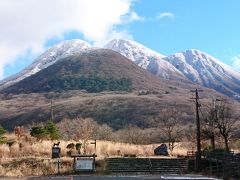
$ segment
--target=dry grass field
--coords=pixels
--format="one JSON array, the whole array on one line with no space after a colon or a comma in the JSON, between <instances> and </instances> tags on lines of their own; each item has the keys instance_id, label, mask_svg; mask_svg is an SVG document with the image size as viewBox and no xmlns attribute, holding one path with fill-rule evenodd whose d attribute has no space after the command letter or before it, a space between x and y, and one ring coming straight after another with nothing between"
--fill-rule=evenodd
<instances>
[{"instance_id":1,"label":"dry grass field","mask_svg":"<svg viewBox=\"0 0 240 180\"><path fill-rule=\"evenodd\" d=\"M9 143L0 145L0 177L17 177L36 176L56 174L57 172L57 159L51 159L51 150L53 145L56 141L45 140L37 141L36 139L29 136L20 138L11 133L6 136ZM137 155L137 157L150 157L154 156L154 149L161 144L137 145L133 144L99 140L97 141L96 152L95 151L94 145L90 144L93 140L89 140L89 144L87 148L87 154L97 153L97 160L102 160L108 157L115 156L124 156L125 154L132 155ZM61 154L61 165L60 172L63 174L67 174L72 173L73 169L73 159L67 155L67 145L71 143L77 143L81 141L68 141L60 140ZM172 154L166 158L169 158L179 156L186 156L188 151L195 145L190 142L180 142L182 143L177 143ZM239 152L239 144L235 144L233 147L235 151ZM77 152L76 150L73 150L73 154Z\"/></svg>"},{"instance_id":2,"label":"dry grass field","mask_svg":"<svg viewBox=\"0 0 240 180\"><path fill-rule=\"evenodd\" d=\"M26 140L26 137L19 138L12 134L7 134L7 138L11 144L4 144L0 145L0 177L19 177L37 175L46 175L53 174L57 173L57 168L56 159L51 159L51 149L55 141L45 140L40 141L36 141L36 139L29 137ZM95 153L94 145L90 144L91 140L90 139L87 151L88 154L97 153L97 160L100 160L110 156L122 156L125 154L134 154L140 157L148 157L153 156L154 149L160 144L140 145L136 145L132 144L115 142L107 141L97 141L96 151ZM72 171L73 159L67 156L67 150L66 146L71 143L78 143L75 141L66 141L60 140L61 154L61 173L71 173ZM173 156L177 155L186 155L187 149L187 144L183 145L178 144L173 153Z\"/></svg>"},{"instance_id":3,"label":"dry grass field","mask_svg":"<svg viewBox=\"0 0 240 180\"><path fill-rule=\"evenodd\" d=\"M50 116L50 100L52 99L54 103L54 118L62 122L64 118L87 117L91 117L96 121L102 125L101 123L109 125L113 131L123 128L130 123L140 127L149 127L149 130L143 129L140 132L144 131L144 138L147 134L151 134L155 141L153 142L160 142L159 131L150 129L156 127L156 122L152 121L154 116L158 115L161 109L166 108L177 108L178 111L186 113L183 122L187 132L188 125L194 122L194 102L190 100L191 96L190 92L180 93L180 88L174 89L170 88L168 93L156 94L139 95L137 91L131 93L117 92L87 93L80 91L72 91L60 93L24 94L18 95L0 96L0 121L2 125L7 125L10 130L16 125L24 125L27 121L29 126L29 124L40 121L47 121ZM0 145L0 176L14 176L47 175L56 173L56 160L51 160L51 149L54 142L47 140L38 141L30 136L18 138L13 134L8 134L7 137L9 144ZM98 160L111 156L120 156L126 154L134 154L139 157L144 156L153 156L154 149L160 144L139 145L109 141L97 141L97 145L96 152ZM62 160L61 173L68 173L72 171L72 166L73 160L67 156L68 149L65 147L70 143L78 143L75 141L67 141L61 140L60 143ZM172 156L183 155L184 157L193 145L190 143L179 143L174 149ZM88 145L87 153L94 153L94 145ZM211 97L206 97L202 102L206 104L211 103ZM236 103L235 108L239 110L240 104ZM111 138L112 134L107 139L119 140L116 138ZM80 128L72 122L68 124L74 124L74 128ZM234 148L240 147L240 143L239 145ZM79 127L82 124L78 123ZM150 141L145 142L151 143Z\"/></svg>"}]
</instances>

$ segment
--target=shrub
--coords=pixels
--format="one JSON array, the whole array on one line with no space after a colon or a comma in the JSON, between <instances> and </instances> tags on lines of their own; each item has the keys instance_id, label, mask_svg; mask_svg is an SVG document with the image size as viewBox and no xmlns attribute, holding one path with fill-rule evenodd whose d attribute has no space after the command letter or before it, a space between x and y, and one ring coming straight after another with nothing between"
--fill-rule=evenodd
<instances>
[{"instance_id":1,"label":"shrub","mask_svg":"<svg viewBox=\"0 0 240 180\"><path fill-rule=\"evenodd\" d=\"M49 139L54 140L59 139L60 136L59 131L59 130L53 121L49 121L43 126L44 125L39 125L33 126L31 130L30 131L30 135L37 138L38 139Z\"/></svg>"},{"instance_id":2,"label":"shrub","mask_svg":"<svg viewBox=\"0 0 240 180\"><path fill-rule=\"evenodd\" d=\"M81 149L82 143L76 143L75 147L76 145L76 150L80 151L79 150Z\"/></svg>"},{"instance_id":3,"label":"shrub","mask_svg":"<svg viewBox=\"0 0 240 180\"><path fill-rule=\"evenodd\" d=\"M124 78L117 79L113 78L106 78L95 76L82 76L78 77L66 76L59 76L61 77L56 77L49 81L47 87L43 87L46 89L43 89L49 91L53 89L54 89L58 91L67 90L72 90L83 89L89 92L93 92L112 91L131 91L132 89L132 83L130 79ZM39 89L35 91L41 91Z\"/></svg>"},{"instance_id":4,"label":"shrub","mask_svg":"<svg viewBox=\"0 0 240 180\"><path fill-rule=\"evenodd\" d=\"M6 143L6 139L3 135L7 132L6 131L0 124L0 144L2 144Z\"/></svg>"},{"instance_id":5,"label":"shrub","mask_svg":"<svg viewBox=\"0 0 240 180\"><path fill-rule=\"evenodd\" d=\"M209 145L210 146L206 146L202 151L203 154L207 154L213 151L213 147Z\"/></svg>"},{"instance_id":6,"label":"shrub","mask_svg":"<svg viewBox=\"0 0 240 180\"><path fill-rule=\"evenodd\" d=\"M44 128L45 128L45 130L47 134L51 140L55 140L59 139L60 136L59 131L59 130L56 125L53 121L48 121Z\"/></svg>"},{"instance_id":7,"label":"shrub","mask_svg":"<svg viewBox=\"0 0 240 180\"><path fill-rule=\"evenodd\" d=\"M39 139L43 139L46 138L47 134L47 131L46 130L43 126L39 125L35 125L37 126L33 126L30 131L30 135L37 138L39 141Z\"/></svg>"},{"instance_id":8,"label":"shrub","mask_svg":"<svg viewBox=\"0 0 240 180\"><path fill-rule=\"evenodd\" d=\"M66 148L68 149L67 154L67 156L71 156L72 153L74 149L75 145L74 143L71 143L67 145Z\"/></svg>"},{"instance_id":9,"label":"shrub","mask_svg":"<svg viewBox=\"0 0 240 180\"><path fill-rule=\"evenodd\" d=\"M74 149L75 145L74 143L71 143L67 145L66 148L69 149Z\"/></svg>"}]
</instances>

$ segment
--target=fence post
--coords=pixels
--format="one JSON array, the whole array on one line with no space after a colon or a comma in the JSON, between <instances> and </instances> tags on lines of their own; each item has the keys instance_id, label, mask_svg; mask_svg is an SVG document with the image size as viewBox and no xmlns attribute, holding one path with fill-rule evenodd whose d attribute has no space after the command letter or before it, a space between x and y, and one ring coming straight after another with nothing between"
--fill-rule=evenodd
<instances>
[{"instance_id":1,"label":"fence post","mask_svg":"<svg viewBox=\"0 0 240 180\"><path fill-rule=\"evenodd\" d=\"M213 175L213 171L212 173L213 170L212 167L213 169L212 165L212 161L210 159L210 171L211 175Z\"/></svg>"}]
</instances>

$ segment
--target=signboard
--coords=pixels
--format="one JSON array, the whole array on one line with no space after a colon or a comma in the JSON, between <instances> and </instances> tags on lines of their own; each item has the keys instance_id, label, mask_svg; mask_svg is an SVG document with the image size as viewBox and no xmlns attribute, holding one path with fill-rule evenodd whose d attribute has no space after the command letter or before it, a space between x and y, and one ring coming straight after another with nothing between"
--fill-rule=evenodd
<instances>
[{"instance_id":1,"label":"signboard","mask_svg":"<svg viewBox=\"0 0 240 180\"><path fill-rule=\"evenodd\" d=\"M94 170L94 166L93 165L94 160L92 159L78 158L77 157L75 164L75 170Z\"/></svg>"},{"instance_id":2,"label":"signboard","mask_svg":"<svg viewBox=\"0 0 240 180\"><path fill-rule=\"evenodd\" d=\"M60 158L61 148L59 147L52 147L52 156L53 160L55 158Z\"/></svg>"}]
</instances>

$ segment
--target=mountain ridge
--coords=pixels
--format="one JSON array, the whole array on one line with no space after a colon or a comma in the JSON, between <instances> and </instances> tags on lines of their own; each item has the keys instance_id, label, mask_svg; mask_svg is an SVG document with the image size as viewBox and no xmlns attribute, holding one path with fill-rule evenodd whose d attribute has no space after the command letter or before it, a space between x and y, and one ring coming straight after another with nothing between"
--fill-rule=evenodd
<instances>
[{"instance_id":1,"label":"mountain ridge","mask_svg":"<svg viewBox=\"0 0 240 180\"><path fill-rule=\"evenodd\" d=\"M43 69L35 74L24 79L9 87L5 88L2 92L7 93L39 93L55 91L78 90L86 90L89 92L95 92L95 93L108 90L113 91L119 90L120 91L145 90L161 90L161 84L167 85L158 78L135 64L124 56L112 50L99 48L89 48L81 51L81 52L61 58L53 65Z\"/></svg>"},{"instance_id":2,"label":"mountain ridge","mask_svg":"<svg viewBox=\"0 0 240 180\"><path fill-rule=\"evenodd\" d=\"M154 60L149 56L147 56L148 52L139 56L136 49L137 49L138 43L132 43L132 41L124 40L111 40L111 46L106 46L128 57L134 62L140 66L142 65L136 61L138 60L141 62L145 57L149 57L148 61L151 62L151 60L157 62L161 62L161 66L157 68L164 73L158 73L147 66L142 66L147 70L152 73L165 79L172 79L179 80L187 82L190 81L199 85L209 88L211 88L235 99L240 100L240 72L235 71L234 69L208 54L199 50L195 49L190 49L182 52L167 56L159 55ZM141 47L141 52L148 51L148 47L144 49L144 45L140 45ZM129 44L132 45L132 49L136 51L128 51ZM124 48L124 44L127 44L127 48ZM138 55L136 57L132 58L134 54ZM172 76L169 72L173 73ZM122 46L118 45L122 43ZM155 69L157 66L155 63ZM168 74L167 76L164 74Z\"/></svg>"},{"instance_id":3,"label":"mountain ridge","mask_svg":"<svg viewBox=\"0 0 240 180\"><path fill-rule=\"evenodd\" d=\"M239 99L237 97L240 93L240 73L239 73L217 59L199 50L194 49L190 49L164 58L164 59L172 64L184 74L189 80L203 86L214 89L229 96Z\"/></svg>"},{"instance_id":4,"label":"mountain ridge","mask_svg":"<svg viewBox=\"0 0 240 180\"><path fill-rule=\"evenodd\" d=\"M177 79L184 78L182 74L182 73L169 63L167 61L163 61L163 58L167 56L165 56L150 49L146 47L139 43L131 41L132 40L118 39L113 39L103 47L109 49L110 49L118 52L131 60L136 64L152 73L152 74L157 75L165 79Z\"/></svg>"},{"instance_id":5,"label":"mountain ridge","mask_svg":"<svg viewBox=\"0 0 240 180\"><path fill-rule=\"evenodd\" d=\"M235 71L229 66L217 59L197 49L191 49L168 56L163 55L152 50L139 43L124 39L113 39L103 47L106 49L110 49L123 55L142 68L145 69L154 75L158 76L166 80L171 80L186 83L195 83L199 85L214 89L233 98L240 100L240 72ZM85 51L89 49L95 49L90 44L82 40L74 39L76 40L71 40L63 41L49 49L35 60L32 64L19 73L5 79L0 82L0 90L8 87L54 64L60 59Z\"/></svg>"},{"instance_id":6,"label":"mountain ridge","mask_svg":"<svg viewBox=\"0 0 240 180\"><path fill-rule=\"evenodd\" d=\"M0 82L0 90L3 89L28 77L55 63L57 60L67 56L70 55L77 53L79 50L92 47L91 46L91 45L85 41L79 39L76 39L72 40L66 40L59 43L50 48L33 61L34 62L18 73L7 78L1 81Z\"/></svg>"}]
</instances>

